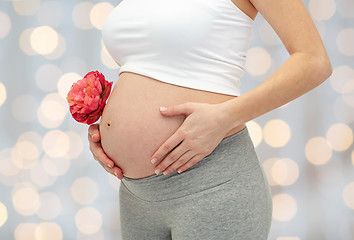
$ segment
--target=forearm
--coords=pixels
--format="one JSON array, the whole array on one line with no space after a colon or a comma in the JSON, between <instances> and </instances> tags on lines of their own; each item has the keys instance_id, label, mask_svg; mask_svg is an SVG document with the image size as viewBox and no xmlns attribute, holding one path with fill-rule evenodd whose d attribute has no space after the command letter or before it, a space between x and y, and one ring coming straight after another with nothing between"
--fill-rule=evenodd
<instances>
[{"instance_id":1,"label":"forearm","mask_svg":"<svg viewBox=\"0 0 354 240\"><path fill-rule=\"evenodd\" d=\"M311 90L322 83L331 75L332 71L331 65L327 57L316 57L312 54L299 52L291 55L287 60L269 79L250 91L236 98L224 103L223 114L221 115L224 122L232 127L238 126L281 106L295 99Z\"/></svg>"}]
</instances>

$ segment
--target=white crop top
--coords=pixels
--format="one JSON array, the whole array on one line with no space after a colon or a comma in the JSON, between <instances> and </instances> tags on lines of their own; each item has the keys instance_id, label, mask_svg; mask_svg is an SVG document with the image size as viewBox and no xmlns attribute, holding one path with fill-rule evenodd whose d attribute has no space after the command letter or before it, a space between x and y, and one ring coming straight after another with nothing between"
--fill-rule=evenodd
<instances>
[{"instance_id":1,"label":"white crop top","mask_svg":"<svg viewBox=\"0 0 354 240\"><path fill-rule=\"evenodd\" d=\"M236 96L240 96L240 78L242 77L246 59L246 52L248 48L252 33L253 20L243 12L230 0L122 0L107 17L102 28L102 37L107 50L119 66L119 74L123 72L131 72L146 76L167 83L190 88Z\"/></svg>"}]
</instances>

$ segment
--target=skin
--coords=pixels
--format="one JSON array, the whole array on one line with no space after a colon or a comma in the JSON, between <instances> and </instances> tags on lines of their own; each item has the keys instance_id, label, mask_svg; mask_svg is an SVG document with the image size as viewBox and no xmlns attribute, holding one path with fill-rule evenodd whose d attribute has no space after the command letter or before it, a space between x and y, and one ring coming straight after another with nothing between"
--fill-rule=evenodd
<instances>
[{"instance_id":1,"label":"skin","mask_svg":"<svg viewBox=\"0 0 354 240\"><path fill-rule=\"evenodd\" d=\"M258 11L272 27L282 41L290 56L278 70L264 82L250 91L238 97L228 101L216 104L188 102L183 104L172 106L165 106L159 112L165 116L186 115L185 120L175 133L168 138L151 157L157 174L162 172L167 175L175 170L181 173L192 166L211 153L231 129L243 125L247 122L279 107L301 96L324 82L332 73L332 66L320 36L310 16L301 0L293 0L289 1L277 0L233 0L236 5L254 20ZM121 171L104 153L99 143L100 138L97 124L89 127L89 135L90 149L96 159L109 173L116 173L118 178L122 179L123 175ZM112 168L107 167L109 164Z\"/></svg>"}]
</instances>

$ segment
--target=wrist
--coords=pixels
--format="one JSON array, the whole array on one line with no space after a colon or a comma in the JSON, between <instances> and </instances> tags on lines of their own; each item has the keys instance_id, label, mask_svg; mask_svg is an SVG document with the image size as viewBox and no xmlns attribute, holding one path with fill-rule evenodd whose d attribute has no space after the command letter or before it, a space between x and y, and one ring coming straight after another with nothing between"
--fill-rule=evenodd
<instances>
[{"instance_id":1,"label":"wrist","mask_svg":"<svg viewBox=\"0 0 354 240\"><path fill-rule=\"evenodd\" d=\"M220 123L224 126L229 130L233 129L245 124L247 121L243 119L243 115L241 111L242 108L239 107L238 98L237 96L236 98L220 103L220 114L218 115Z\"/></svg>"}]
</instances>

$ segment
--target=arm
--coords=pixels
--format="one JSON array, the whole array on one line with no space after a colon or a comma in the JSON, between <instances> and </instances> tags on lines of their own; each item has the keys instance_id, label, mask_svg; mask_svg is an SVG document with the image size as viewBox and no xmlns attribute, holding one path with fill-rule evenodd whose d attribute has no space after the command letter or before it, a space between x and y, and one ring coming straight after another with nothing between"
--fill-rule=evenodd
<instances>
[{"instance_id":1,"label":"arm","mask_svg":"<svg viewBox=\"0 0 354 240\"><path fill-rule=\"evenodd\" d=\"M263 15L279 36L290 55L289 59L267 80L252 90L234 99L218 104L208 104L188 103L169 107L162 115L169 116L184 114L186 118L181 126L152 156L152 163L157 164L155 173L163 172L167 174L175 170L182 172L195 164L213 151L223 138L230 130L291 101L319 85L331 75L332 69L328 56L319 34L310 16L301 0L250 0L256 9Z\"/></svg>"},{"instance_id":2,"label":"arm","mask_svg":"<svg viewBox=\"0 0 354 240\"><path fill-rule=\"evenodd\" d=\"M332 69L327 53L319 34L311 18L301 0L293 0L289 1L279 0L250 0L255 7L269 23L273 28L280 38L290 55L289 59L268 79L257 87L239 97L225 103L224 121L232 126L237 126L281 106L299 97L319 85L331 75Z\"/></svg>"}]
</instances>

